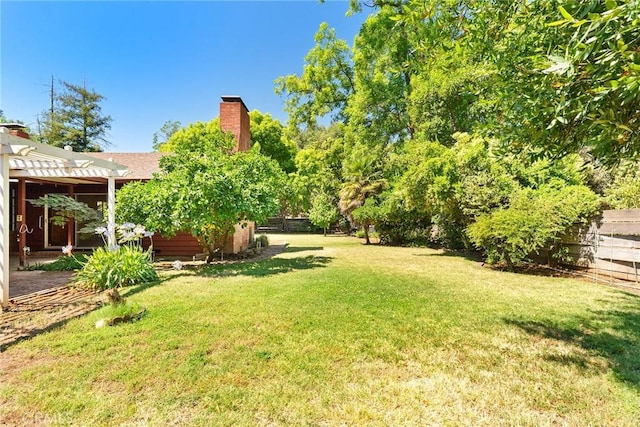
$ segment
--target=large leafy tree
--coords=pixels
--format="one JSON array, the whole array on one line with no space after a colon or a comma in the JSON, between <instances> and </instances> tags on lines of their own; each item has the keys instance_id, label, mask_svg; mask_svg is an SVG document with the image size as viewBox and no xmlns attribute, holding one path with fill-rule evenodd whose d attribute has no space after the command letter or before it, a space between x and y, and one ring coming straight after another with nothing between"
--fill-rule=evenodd
<instances>
[{"instance_id":1,"label":"large leafy tree","mask_svg":"<svg viewBox=\"0 0 640 427\"><path fill-rule=\"evenodd\" d=\"M350 96L355 91L354 74L350 48L346 41L337 38L335 29L329 27L327 23L322 23L314 38L316 43L306 56L304 69L301 75L294 74L277 78L275 92L286 97L285 109L289 114L289 125L293 127L312 128L317 127L319 119L328 116L337 121L346 120L345 109Z\"/></svg>"},{"instance_id":2,"label":"large leafy tree","mask_svg":"<svg viewBox=\"0 0 640 427\"><path fill-rule=\"evenodd\" d=\"M284 172L289 173L295 171L295 165L294 161L296 149L295 144L291 143L285 138L283 125L277 120L272 118L270 114L264 114L256 110L249 113L250 119L252 148L277 161Z\"/></svg>"},{"instance_id":3,"label":"large leafy tree","mask_svg":"<svg viewBox=\"0 0 640 427\"><path fill-rule=\"evenodd\" d=\"M87 88L86 84L76 85L62 81L62 90L56 94L52 88L51 108L41 114L39 121L39 134L38 138L41 142L60 147L68 145L72 147L74 151L84 152L101 151L109 144L107 131L111 128L112 117L102 114L100 103L104 100L104 96L91 89Z\"/></svg>"},{"instance_id":4,"label":"large leafy tree","mask_svg":"<svg viewBox=\"0 0 640 427\"><path fill-rule=\"evenodd\" d=\"M552 22L549 18L549 25L559 30L567 41L558 46L548 57L548 67L542 71L547 76L538 78L538 84L547 84L554 89L554 102L535 111L536 117L547 117L551 119L548 126L555 144L552 148L559 152L570 152L582 147L589 147L594 155L602 161L611 162L640 154L640 4L637 0L603 1L568 1L557 9L561 19Z\"/></svg>"},{"instance_id":5,"label":"large leafy tree","mask_svg":"<svg viewBox=\"0 0 640 427\"><path fill-rule=\"evenodd\" d=\"M221 129L219 119L216 118L208 122L194 122L172 133L168 141L158 146L158 151L169 153L182 152L201 153L223 151L221 152L230 153L235 145L235 141L231 133L226 133Z\"/></svg>"},{"instance_id":6,"label":"large leafy tree","mask_svg":"<svg viewBox=\"0 0 640 427\"><path fill-rule=\"evenodd\" d=\"M284 176L277 162L256 152L245 152L231 153L232 137L213 126L209 128L208 124L195 124L175 133L169 142L173 153L161 158L162 173L146 183L136 183L127 185L118 192L118 217L122 220L143 224L149 229L170 237L181 231L188 231L197 239L210 260L237 225L252 221L261 222L278 211L280 192L283 186ZM206 128L211 131L207 136L203 133Z\"/></svg>"},{"instance_id":7,"label":"large leafy tree","mask_svg":"<svg viewBox=\"0 0 640 427\"><path fill-rule=\"evenodd\" d=\"M322 49L329 44L318 43L312 52L322 52L322 61L306 59L305 71L307 78L281 78L279 89L289 97L293 123L307 123L306 133L294 126L289 129L300 147L300 165L296 177L303 183L300 188L311 188L307 179L328 168L311 167L327 157L325 146L307 144L319 118L328 113L345 125L341 140L342 164L338 194L343 212L363 224L373 220L384 229L385 241L402 241L424 233L452 247L473 246L467 230L482 218L486 225L494 212L510 212L495 216L499 219L524 210L508 211L516 194L534 194L517 200L533 200L561 216L575 218L554 203L563 197L589 200L591 208L596 197L583 184L587 182L579 168L591 170L592 177L600 174L597 162L633 153L637 106L636 86L637 42L637 1L546 0L534 1L491 0L351 0L349 12L371 11L355 39L349 55L351 91L338 92L333 84L338 56L348 50ZM550 226L551 233L543 241L553 243L568 222ZM600 143L615 133L620 151ZM338 103L316 103L319 99L340 99ZM591 209L579 209L576 216L583 218ZM593 160L586 169L580 158ZM506 230L517 240L516 228ZM568 110L581 121L569 120ZM347 97L325 97L339 92ZM403 222L412 224L414 233ZM320 98L318 88L326 90Z\"/></svg>"},{"instance_id":8,"label":"large leafy tree","mask_svg":"<svg viewBox=\"0 0 640 427\"><path fill-rule=\"evenodd\" d=\"M422 35L422 25L413 25L409 22L395 20L399 8L391 4L385 4L374 14L370 15L363 25L354 42L355 47L354 52L355 90L348 103L347 113L350 120L348 126L352 138L360 144L376 147L404 141L414 135L416 126L410 119L407 104L413 88L412 82L417 70L413 46Z\"/></svg>"}]
</instances>

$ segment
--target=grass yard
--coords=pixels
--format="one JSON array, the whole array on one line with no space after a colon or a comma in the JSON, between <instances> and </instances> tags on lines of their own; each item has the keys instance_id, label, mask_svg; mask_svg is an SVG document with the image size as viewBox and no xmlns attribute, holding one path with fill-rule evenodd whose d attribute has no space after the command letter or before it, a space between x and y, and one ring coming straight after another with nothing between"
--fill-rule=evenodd
<instances>
[{"instance_id":1,"label":"grass yard","mask_svg":"<svg viewBox=\"0 0 640 427\"><path fill-rule=\"evenodd\" d=\"M67 425L389 425L599 425L636 426L640 424L640 297L583 281L495 272L473 261L431 249L364 246L355 238L291 235L271 236L271 240L285 239L291 244L285 253L266 261L164 273L161 285L129 291L129 300L148 308L147 316L135 323L97 329L93 325L101 316L100 310L0 353L0 424Z\"/></svg>"}]
</instances>

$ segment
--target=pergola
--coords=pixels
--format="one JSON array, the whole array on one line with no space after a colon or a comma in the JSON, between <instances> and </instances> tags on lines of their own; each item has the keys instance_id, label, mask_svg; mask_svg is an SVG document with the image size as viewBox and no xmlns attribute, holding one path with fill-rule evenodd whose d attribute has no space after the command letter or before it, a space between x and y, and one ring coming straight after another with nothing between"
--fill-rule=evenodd
<instances>
[{"instance_id":1,"label":"pergola","mask_svg":"<svg viewBox=\"0 0 640 427\"><path fill-rule=\"evenodd\" d=\"M55 147L10 134L10 125L2 125L0 129L0 195L2 202L0 209L0 305L4 307L9 303L9 271L11 227L10 208L10 179L20 180L19 198L23 204L25 196L24 184L27 180L69 184L70 185L88 183L107 182L108 193L107 197L108 207L107 227L109 231L108 240L110 245L115 244L115 178L126 176L129 172L127 167L108 160L99 159L65 149ZM23 225L26 220L23 215L21 221Z\"/></svg>"}]
</instances>

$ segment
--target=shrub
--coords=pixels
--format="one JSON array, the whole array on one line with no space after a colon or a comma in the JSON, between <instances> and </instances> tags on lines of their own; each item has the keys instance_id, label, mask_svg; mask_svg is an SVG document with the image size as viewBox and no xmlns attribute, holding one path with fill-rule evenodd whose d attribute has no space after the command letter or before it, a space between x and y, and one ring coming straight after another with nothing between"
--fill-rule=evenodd
<instances>
[{"instance_id":1,"label":"shrub","mask_svg":"<svg viewBox=\"0 0 640 427\"><path fill-rule=\"evenodd\" d=\"M86 262L89 256L82 254L75 256L62 256L50 263L46 263L44 264L38 263L27 269L31 270L54 271L73 271L81 269Z\"/></svg>"},{"instance_id":2,"label":"shrub","mask_svg":"<svg viewBox=\"0 0 640 427\"><path fill-rule=\"evenodd\" d=\"M616 170L613 181L606 190L606 200L612 209L629 209L640 208L640 169L637 163L627 162L622 162Z\"/></svg>"},{"instance_id":3,"label":"shrub","mask_svg":"<svg viewBox=\"0 0 640 427\"><path fill-rule=\"evenodd\" d=\"M151 262L150 250L144 251L141 247L134 245L125 245L110 249L104 247L96 248L76 277L75 280L79 286L96 290L101 290L135 285L157 281L158 276Z\"/></svg>"},{"instance_id":4,"label":"shrub","mask_svg":"<svg viewBox=\"0 0 640 427\"><path fill-rule=\"evenodd\" d=\"M326 235L328 229L333 222L337 220L339 213L336 202L333 197L325 193L321 193L313 199L311 210L309 212L309 220L315 225L323 229L324 234Z\"/></svg>"},{"instance_id":5,"label":"shrub","mask_svg":"<svg viewBox=\"0 0 640 427\"><path fill-rule=\"evenodd\" d=\"M504 262L510 267L523 261L532 253L536 252L546 245L556 243L565 231L576 222L585 222L598 206L598 196L585 186L569 186L559 189L544 187L536 190L530 189L522 190L514 196L510 206L479 217L477 221L466 229L472 242L479 248L484 249L489 263Z\"/></svg>"},{"instance_id":6,"label":"shrub","mask_svg":"<svg viewBox=\"0 0 640 427\"><path fill-rule=\"evenodd\" d=\"M376 223L376 230L380 236L380 243L390 245L401 245L412 244L425 245L430 243L431 225L431 217L414 209L408 209L403 199L396 194L390 194L380 203L379 216Z\"/></svg>"},{"instance_id":7,"label":"shrub","mask_svg":"<svg viewBox=\"0 0 640 427\"><path fill-rule=\"evenodd\" d=\"M262 235L256 236L255 240L256 242L256 246L258 246L258 243L261 248L265 248L269 246L269 241L268 236L267 236L263 234Z\"/></svg>"}]
</instances>

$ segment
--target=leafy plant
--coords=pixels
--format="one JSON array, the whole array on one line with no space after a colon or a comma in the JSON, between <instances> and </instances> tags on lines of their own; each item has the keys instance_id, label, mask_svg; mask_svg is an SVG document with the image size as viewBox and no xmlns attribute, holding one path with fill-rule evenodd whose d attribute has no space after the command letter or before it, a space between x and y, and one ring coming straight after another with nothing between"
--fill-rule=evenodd
<instances>
[{"instance_id":1,"label":"leafy plant","mask_svg":"<svg viewBox=\"0 0 640 427\"><path fill-rule=\"evenodd\" d=\"M334 198L325 193L321 193L313 199L311 210L309 212L309 220L315 225L322 228L325 236L326 236L328 227L338 218L339 213Z\"/></svg>"},{"instance_id":2,"label":"leafy plant","mask_svg":"<svg viewBox=\"0 0 640 427\"><path fill-rule=\"evenodd\" d=\"M357 225L362 227L363 233L363 237L365 240L365 244L370 244L369 228L376 223L379 216L379 208L374 199L370 198L361 206L355 209L352 213L353 220Z\"/></svg>"},{"instance_id":3,"label":"leafy plant","mask_svg":"<svg viewBox=\"0 0 640 427\"><path fill-rule=\"evenodd\" d=\"M122 246L116 245L110 247L104 246L96 248L76 276L75 280L79 286L96 290L102 290L153 282L158 280L158 276L152 264L151 253L153 246L151 245L146 251L142 249L140 242L143 237L152 237L153 233L149 233L141 226L126 222L115 229L119 242ZM103 237L110 231L102 226L95 231Z\"/></svg>"},{"instance_id":4,"label":"leafy plant","mask_svg":"<svg viewBox=\"0 0 640 427\"><path fill-rule=\"evenodd\" d=\"M606 202L614 209L629 209L640 208L640 169L638 164L634 162L622 162L616 168L614 174L613 181L610 186L606 189Z\"/></svg>"},{"instance_id":5,"label":"leafy plant","mask_svg":"<svg viewBox=\"0 0 640 427\"><path fill-rule=\"evenodd\" d=\"M91 234L96 227L103 223L103 216L99 211L90 207L86 204L64 194L57 194L51 193L37 199L28 200L31 205L38 207L47 207L53 210L52 222L58 226L65 226L70 220L74 220L78 226L78 232L81 234Z\"/></svg>"},{"instance_id":6,"label":"leafy plant","mask_svg":"<svg viewBox=\"0 0 640 427\"><path fill-rule=\"evenodd\" d=\"M88 256L83 254L75 256L62 256L50 263L37 263L33 266L27 269L31 270L54 271L73 271L81 269L88 260Z\"/></svg>"},{"instance_id":7,"label":"leafy plant","mask_svg":"<svg viewBox=\"0 0 640 427\"><path fill-rule=\"evenodd\" d=\"M249 221L262 222L279 210L279 198L284 180L284 175L276 161L255 152L239 152L231 155L218 146L226 145L226 136L220 131L201 134L187 130L176 133L169 142L176 140L178 144L175 148L179 155L169 155L162 157L160 166L164 172L145 183L128 184L119 190L115 215L123 220L132 220L171 238L180 231L188 231L197 239L203 250L208 254L207 261L211 262L227 237L233 233L237 224L245 224ZM200 146L197 152L195 144L210 135L208 146ZM193 126L195 131L202 126Z\"/></svg>"},{"instance_id":8,"label":"leafy plant","mask_svg":"<svg viewBox=\"0 0 640 427\"><path fill-rule=\"evenodd\" d=\"M568 186L559 190L547 187L536 190L528 189L522 190L514 196L510 206L479 217L477 221L467 228L467 233L473 243L486 252L488 262L492 263L505 262L509 268L523 261L532 253L536 252L546 245L558 241L567 228L577 222L586 220L598 208L598 196L585 186Z\"/></svg>"},{"instance_id":9,"label":"leafy plant","mask_svg":"<svg viewBox=\"0 0 640 427\"><path fill-rule=\"evenodd\" d=\"M256 246L258 246L258 243L261 248L265 248L269 246L269 241L268 236L267 236L263 234L255 237Z\"/></svg>"},{"instance_id":10,"label":"leafy plant","mask_svg":"<svg viewBox=\"0 0 640 427\"><path fill-rule=\"evenodd\" d=\"M136 245L124 245L114 248L100 247L96 249L78 273L75 280L80 287L101 290L153 282L158 280L158 276L151 262L150 252Z\"/></svg>"}]
</instances>

